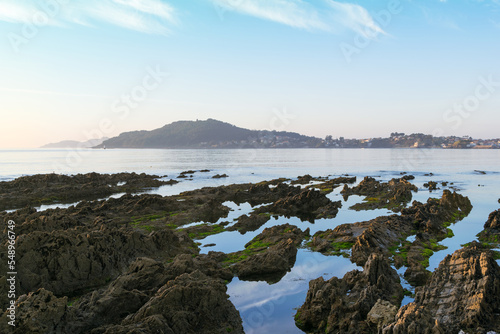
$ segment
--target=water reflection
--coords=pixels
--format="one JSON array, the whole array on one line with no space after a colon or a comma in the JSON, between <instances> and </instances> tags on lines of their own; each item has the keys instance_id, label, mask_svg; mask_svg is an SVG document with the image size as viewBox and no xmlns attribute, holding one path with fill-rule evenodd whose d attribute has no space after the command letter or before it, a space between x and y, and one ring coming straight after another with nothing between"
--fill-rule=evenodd
<instances>
[{"instance_id":1,"label":"water reflection","mask_svg":"<svg viewBox=\"0 0 500 334\"><path fill-rule=\"evenodd\" d=\"M295 267L277 283L271 285L262 281L255 282L241 281L236 277L228 286L228 293L232 302L240 312L243 322L245 333L304 333L296 327L293 318L297 308L304 303L310 280L316 279L321 276L326 280L334 276L341 278L348 272L355 269L363 270L345 258L333 256L325 256L319 253L302 249L298 251Z\"/></svg>"}]
</instances>

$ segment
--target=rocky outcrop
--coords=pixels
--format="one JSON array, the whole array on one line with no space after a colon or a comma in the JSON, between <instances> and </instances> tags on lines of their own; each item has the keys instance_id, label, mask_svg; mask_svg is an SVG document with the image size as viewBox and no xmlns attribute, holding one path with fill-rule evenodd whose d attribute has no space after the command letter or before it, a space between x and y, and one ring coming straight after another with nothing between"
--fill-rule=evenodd
<instances>
[{"instance_id":1,"label":"rocky outcrop","mask_svg":"<svg viewBox=\"0 0 500 334\"><path fill-rule=\"evenodd\" d=\"M396 271L390 267L388 260L381 255L373 254L367 261L363 271L352 271L348 273L341 279L334 277L327 281L321 277L310 282L305 303L299 308L295 316L296 326L309 333L365 333L376 332L378 324L384 322L387 317L387 313L398 307L403 297L403 291Z\"/></svg>"},{"instance_id":2,"label":"rocky outcrop","mask_svg":"<svg viewBox=\"0 0 500 334\"><path fill-rule=\"evenodd\" d=\"M346 200L351 195L365 196L365 202L354 204L351 208L355 210L369 210L374 209L387 208L397 212L401 210L412 198L412 192L417 192L418 188L414 185L408 182L408 177L393 179L386 183L378 181L371 177L366 177L356 186L351 188L346 184L341 192Z\"/></svg>"},{"instance_id":3,"label":"rocky outcrop","mask_svg":"<svg viewBox=\"0 0 500 334\"><path fill-rule=\"evenodd\" d=\"M478 239L483 242L487 242L496 245L500 244L500 209L493 212L489 215L488 219L484 225L484 230L478 234Z\"/></svg>"},{"instance_id":4,"label":"rocky outcrop","mask_svg":"<svg viewBox=\"0 0 500 334\"><path fill-rule=\"evenodd\" d=\"M263 213L267 212L288 217L295 216L305 220L313 221L314 219L325 218L332 218L336 216L341 205L341 201L333 202L325 196L325 194L313 189L308 189L300 192L300 193L284 197L277 200L274 204L262 207L256 210L257 213Z\"/></svg>"},{"instance_id":5,"label":"rocky outcrop","mask_svg":"<svg viewBox=\"0 0 500 334\"><path fill-rule=\"evenodd\" d=\"M4 182L0 182L0 210L17 209L26 206L37 206L43 204L48 204L62 202L71 202L86 199L99 199L116 193L127 192L127 193L136 192L146 189L158 187L163 185L177 183L177 181L167 181L157 180L161 176L153 175L130 173L107 174L90 173L86 174L79 174L71 176L55 174L46 174L20 177L12 181Z\"/></svg>"},{"instance_id":6,"label":"rocky outcrop","mask_svg":"<svg viewBox=\"0 0 500 334\"><path fill-rule=\"evenodd\" d=\"M429 189L431 191L436 190L438 189L437 184L438 183L434 181L430 181L428 182L423 184L424 187Z\"/></svg>"},{"instance_id":7,"label":"rocky outcrop","mask_svg":"<svg viewBox=\"0 0 500 334\"><path fill-rule=\"evenodd\" d=\"M8 318L9 313L8 309L0 318L0 333L6 333L20 334L31 333L35 334L56 333L61 333L61 329L60 324L65 315L67 308L67 297L56 298L53 293L42 288L27 295L23 295L16 300L15 307L15 319ZM13 320L14 326L9 325L8 322Z\"/></svg>"},{"instance_id":8,"label":"rocky outcrop","mask_svg":"<svg viewBox=\"0 0 500 334\"><path fill-rule=\"evenodd\" d=\"M226 263L234 263L229 267L241 280L265 280L269 282L277 282L292 268L295 263L297 251L297 247L301 244L302 240L309 235L309 230L303 232L295 226L286 224L264 229L264 231L245 245L245 250L227 255Z\"/></svg>"},{"instance_id":9,"label":"rocky outcrop","mask_svg":"<svg viewBox=\"0 0 500 334\"><path fill-rule=\"evenodd\" d=\"M424 285L430 274L426 269L427 260L433 252L443 248L436 243L448 236L447 226L468 215L472 207L469 199L459 194L444 190L442 199L429 199L425 204L415 201L411 207L402 209L400 215L383 216L369 221L339 225L335 229L316 233L309 245L313 250L338 255L342 248L350 254L351 260L359 265L363 265L371 254L375 252L383 254L388 257L394 256L394 260L397 267L404 265L408 267L404 277L413 285ZM415 241L411 242L405 241L408 235L416 234Z\"/></svg>"},{"instance_id":10,"label":"rocky outcrop","mask_svg":"<svg viewBox=\"0 0 500 334\"><path fill-rule=\"evenodd\" d=\"M121 324L101 327L92 331L91 333L122 334L134 332L157 333L172 333L176 334L193 333L243 333L243 330L239 313L227 298L226 292L227 288L221 281L207 276L198 270L191 273L182 275L168 282L159 289L152 298L135 313L125 318Z\"/></svg>"},{"instance_id":11,"label":"rocky outcrop","mask_svg":"<svg viewBox=\"0 0 500 334\"><path fill-rule=\"evenodd\" d=\"M20 297L16 302L16 327L8 326L8 311L1 316L0 331L3 333L70 333L74 334L87 333L127 333L139 331L149 333L243 333L241 319L238 312L230 302L226 293L227 288L221 279L208 276L196 268L177 276L167 267L156 261L146 258L141 258L134 262L127 273L121 276L104 289L87 294L69 306L67 297L57 298L52 292L42 289Z\"/></svg>"},{"instance_id":12,"label":"rocky outcrop","mask_svg":"<svg viewBox=\"0 0 500 334\"><path fill-rule=\"evenodd\" d=\"M18 236L16 243L16 248L19 288L18 292L22 294L42 288L52 291L57 296L72 295L79 294L87 289L98 287L120 275L136 257L147 256L166 259L172 258L181 253L195 253L194 245L185 233L176 233L167 229L154 232L147 235L127 227L121 227L111 224L96 222L93 230L83 227L45 232L38 231ZM3 263L7 263L6 252L2 252L1 258Z\"/></svg>"},{"instance_id":13,"label":"rocky outcrop","mask_svg":"<svg viewBox=\"0 0 500 334\"><path fill-rule=\"evenodd\" d=\"M478 242L473 242L469 246L459 250L448 256L442 261L425 286L418 289L416 293L415 301L400 309L394 323L384 329L383 334L401 334L434 333L455 334L462 330L467 333L478 333L484 334L489 331L500 332L500 300L497 296L500 292L500 269L490 250L484 249Z\"/></svg>"},{"instance_id":14,"label":"rocky outcrop","mask_svg":"<svg viewBox=\"0 0 500 334\"><path fill-rule=\"evenodd\" d=\"M387 325L393 322L398 311L398 307L387 301L380 299L379 298L377 302L371 309L367 316L367 322L377 325L377 331L379 332Z\"/></svg>"},{"instance_id":15,"label":"rocky outcrop","mask_svg":"<svg viewBox=\"0 0 500 334\"><path fill-rule=\"evenodd\" d=\"M214 260L212 255L200 255L194 258L187 254L181 254L171 262L165 265L161 262L148 258L139 258L130 265L128 272L120 276L105 288L85 295L80 298L70 307L65 319L64 330L69 333L86 333L98 327L119 323L127 316L133 315L151 299L159 289L168 282L186 273L193 273L196 269L215 280L228 281L232 279L233 275L229 270L221 267L220 263Z\"/></svg>"},{"instance_id":16,"label":"rocky outcrop","mask_svg":"<svg viewBox=\"0 0 500 334\"><path fill-rule=\"evenodd\" d=\"M237 223L231 226L226 229L227 231L231 231L238 230L242 235L250 231L254 231L258 229L267 222L270 218L270 216L265 214L257 214L253 213L249 215L243 215L239 217Z\"/></svg>"}]
</instances>

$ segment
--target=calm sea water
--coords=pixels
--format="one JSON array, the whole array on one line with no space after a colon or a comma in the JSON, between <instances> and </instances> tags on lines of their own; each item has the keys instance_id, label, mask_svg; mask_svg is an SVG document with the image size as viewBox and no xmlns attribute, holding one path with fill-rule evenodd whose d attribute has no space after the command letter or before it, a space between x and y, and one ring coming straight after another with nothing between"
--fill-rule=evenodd
<instances>
[{"instance_id":1,"label":"calm sea water","mask_svg":"<svg viewBox=\"0 0 500 334\"><path fill-rule=\"evenodd\" d=\"M481 231L489 213L499 208L500 188L500 150L382 149L277 149L249 150L4 150L0 150L0 181L11 180L19 176L54 172L68 174L95 172L103 173L128 172L147 173L176 178L179 173L186 170L210 169L211 173L196 173L191 181L185 180L176 185L161 187L150 192L167 195L207 186L259 181L282 177L292 178L306 174L321 176L349 174L358 176L359 181L365 176L373 176L385 181L400 176L400 172L407 172L417 176L413 183L419 187L419 192L414 195L414 200L425 201L430 197L440 197L442 189L431 193L422 185L429 180L453 182L459 192L469 197L474 207L470 215L462 221L452 226L455 236L441 242L448 249L434 253L430 260L430 270L435 269L443 258L476 238L476 234ZM293 317L296 308L304 302L309 280L322 276L327 279L333 276L341 277L348 271L358 268L346 258L328 256L302 249L298 252L296 265L280 282L273 284L262 282L247 282L234 279L228 286L229 297L241 313L246 333L302 333L294 324ZM213 250L229 252L243 249L245 244L266 227L286 223L293 224L304 230L309 227L313 233L343 224L366 220L390 213L385 210L363 211L359 212L348 210L349 206L362 199L354 195L343 206L336 218L319 220L312 224L295 218L287 219L283 217L273 219L257 231L242 235L237 232L225 232L202 240L203 245L215 243L215 247L202 247L203 253ZM231 221L253 210L248 204L238 205L228 202L233 211L223 220ZM338 189L328 196L333 200L343 200ZM230 177L223 179L212 179L212 175L226 173ZM412 300L406 297L404 304Z\"/></svg>"}]
</instances>

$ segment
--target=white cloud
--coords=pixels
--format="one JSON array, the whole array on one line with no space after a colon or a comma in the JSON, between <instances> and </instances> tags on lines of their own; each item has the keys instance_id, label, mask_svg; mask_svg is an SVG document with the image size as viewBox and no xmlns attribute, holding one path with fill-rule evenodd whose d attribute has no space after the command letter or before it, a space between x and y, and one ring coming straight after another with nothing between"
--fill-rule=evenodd
<instances>
[{"instance_id":1,"label":"white cloud","mask_svg":"<svg viewBox=\"0 0 500 334\"><path fill-rule=\"evenodd\" d=\"M175 8L160 0L54 0L41 2L34 0L1 0L0 5L0 21L27 23L34 23L36 15L48 17L50 25L75 24L92 26L97 22L103 22L146 33L163 34L169 34L171 25L177 24Z\"/></svg>"},{"instance_id":2,"label":"white cloud","mask_svg":"<svg viewBox=\"0 0 500 334\"><path fill-rule=\"evenodd\" d=\"M290 26L296 28L325 31L334 33L346 28L354 31L366 37L372 37L379 34L386 34L383 30L373 19L366 9L356 4L346 3L330 0L323 0L318 2L316 6L303 0L209 0L216 6L226 11L232 11L272 21Z\"/></svg>"}]
</instances>

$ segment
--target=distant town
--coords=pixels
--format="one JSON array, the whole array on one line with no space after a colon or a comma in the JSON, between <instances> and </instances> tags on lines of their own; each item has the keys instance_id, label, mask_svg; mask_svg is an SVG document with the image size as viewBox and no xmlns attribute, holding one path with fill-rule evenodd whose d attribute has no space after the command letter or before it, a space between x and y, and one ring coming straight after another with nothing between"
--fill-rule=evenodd
<instances>
[{"instance_id":1,"label":"distant town","mask_svg":"<svg viewBox=\"0 0 500 334\"><path fill-rule=\"evenodd\" d=\"M387 138L347 139L343 137L335 138L330 135L322 139L314 137L299 137L291 135L268 132L259 136L245 140L236 141L204 142L200 143L200 148L234 148L238 147L243 148L348 148L432 148L455 149L500 149L500 139L475 139L469 136L457 137L458 136L436 137L420 133L415 134L393 133Z\"/></svg>"}]
</instances>

